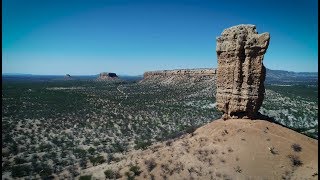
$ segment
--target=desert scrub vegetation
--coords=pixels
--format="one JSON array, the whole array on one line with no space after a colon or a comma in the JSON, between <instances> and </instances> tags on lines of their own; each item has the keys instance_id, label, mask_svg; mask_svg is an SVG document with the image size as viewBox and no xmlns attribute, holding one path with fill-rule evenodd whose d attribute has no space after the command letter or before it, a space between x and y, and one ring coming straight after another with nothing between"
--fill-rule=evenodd
<instances>
[{"instance_id":1,"label":"desert scrub vegetation","mask_svg":"<svg viewBox=\"0 0 320 180\"><path fill-rule=\"evenodd\" d=\"M107 161L105 160L104 156L98 155L100 156L92 157L89 158L91 163L95 166L96 165L101 164Z\"/></svg>"},{"instance_id":2,"label":"desert scrub vegetation","mask_svg":"<svg viewBox=\"0 0 320 180\"><path fill-rule=\"evenodd\" d=\"M181 136L185 133L191 133L199 126L218 118L221 114L211 106L214 102L214 93L210 91L203 93L206 85L182 85L164 87L156 84L146 85L128 82L119 82L113 83L89 81L80 81L8 81L3 83L2 133L3 147L3 165L4 173L14 171L15 176L26 176L34 177L43 169L39 169L39 161L48 166L46 173L58 174L70 166L78 165L83 169L103 163L109 163L120 160L112 155L125 152L131 149L145 149L154 142ZM29 173L21 171L20 165L31 165ZM120 86L124 94L116 90ZM104 159L101 154L108 154ZM17 159L10 162L10 158ZM70 169L70 173L77 174ZM189 87L187 92L185 87ZM32 156L37 154L41 156Z\"/></svg>"},{"instance_id":3,"label":"desert scrub vegetation","mask_svg":"<svg viewBox=\"0 0 320 180\"><path fill-rule=\"evenodd\" d=\"M191 83L187 82L163 86L155 83L143 84L132 82L99 82L87 80L73 80L69 81L51 80L39 81L31 80L23 81L3 81L2 86L2 145L3 172L9 176L22 177L27 176L32 179L41 173L43 178L48 177L52 174L58 174L67 169L72 174L77 174L78 169L68 168L75 166L82 168L88 168L103 163L108 163L121 160L115 155L133 149L146 149L154 142L177 138L187 133L193 135L196 128L221 117L221 113L215 108L215 86L213 81ZM266 97L261 112L274 118L286 126L299 128L300 132L307 133L313 137L317 137L318 126L317 122L318 116L317 111L318 105L317 96L312 92L318 87L302 88L292 91L296 86L290 86L281 88L277 87L266 86ZM173 145L173 141L168 141L167 146ZM309 97L305 90L311 93ZM25 172L22 167L29 170ZM227 137L227 132L223 132Z\"/></svg>"},{"instance_id":4,"label":"desert scrub vegetation","mask_svg":"<svg viewBox=\"0 0 320 180\"><path fill-rule=\"evenodd\" d=\"M79 180L91 180L92 179L92 175L83 175L85 176L81 176L80 175Z\"/></svg>"},{"instance_id":5,"label":"desert scrub vegetation","mask_svg":"<svg viewBox=\"0 0 320 180\"><path fill-rule=\"evenodd\" d=\"M136 140L135 143L136 144L134 148L137 149L145 149L152 144L152 142L148 140L143 141L139 140Z\"/></svg>"},{"instance_id":6,"label":"desert scrub vegetation","mask_svg":"<svg viewBox=\"0 0 320 180\"><path fill-rule=\"evenodd\" d=\"M151 172L157 165L157 164L153 158L152 158L148 160L144 160L146 161L144 162L146 166L148 171Z\"/></svg>"},{"instance_id":7,"label":"desert scrub vegetation","mask_svg":"<svg viewBox=\"0 0 320 180\"><path fill-rule=\"evenodd\" d=\"M288 155L287 157L289 158L291 162L293 167L295 167L303 165L302 161L301 161L299 156L295 155Z\"/></svg>"},{"instance_id":8,"label":"desert scrub vegetation","mask_svg":"<svg viewBox=\"0 0 320 180\"><path fill-rule=\"evenodd\" d=\"M106 170L104 172L106 179L118 179L122 177L119 172L120 171L114 171L110 169Z\"/></svg>"},{"instance_id":9,"label":"desert scrub vegetation","mask_svg":"<svg viewBox=\"0 0 320 180\"><path fill-rule=\"evenodd\" d=\"M291 147L295 152L299 152L302 151L302 147L298 144L295 143L291 145Z\"/></svg>"},{"instance_id":10,"label":"desert scrub vegetation","mask_svg":"<svg viewBox=\"0 0 320 180\"><path fill-rule=\"evenodd\" d=\"M143 172L139 169L141 168L137 165L130 165L129 171L128 171L124 174L126 175L128 180L134 180L135 178L135 176L141 176L139 175Z\"/></svg>"},{"instance_id":11,"label":"desert scrub vegetation","mask_svg":"<svg viewBox=\"0 0 320 180\"><path fill-rule=\"evenodd\" d=\"M318 85L313 86L307 85L288 85L284 86L280 85L270 85L266 84L266 93L264 101L262 106L259 111L263 114L273 118L277 122L296 131L300 132L304 134L313 138L318 138L318 89L317 91Z\"/></svg>"},{"instance_id":12,"label":"desert scrub vegetation","mask_svg":"<svg viewBox=\"0 0 320 180\"><path fill-rule=\"evenodd\" d=\"M139 176L140 175L142 171L141 171L139 166L135 165L134 165L132 166L131 166L129 170L134 173L135 176Z\"/></svg>"}]
</instances>

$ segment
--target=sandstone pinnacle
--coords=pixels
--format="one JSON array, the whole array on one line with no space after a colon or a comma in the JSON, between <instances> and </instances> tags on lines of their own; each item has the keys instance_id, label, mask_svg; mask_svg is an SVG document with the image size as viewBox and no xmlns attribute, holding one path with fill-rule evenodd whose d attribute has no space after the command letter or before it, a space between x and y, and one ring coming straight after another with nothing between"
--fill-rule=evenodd
<instances>
[{"instance_id":1,"label":"sandstone pinnacle","mask_svg":"<svg viewBox=\"0 0 320 180\"><path fill-rule=\"evenodd\" d=\"M222 32L221 36L217 38L217 43L216 50L218 59L217 76L216 83L217 87L216 100L218 109L224 113L223 117L224 119L235 118L248 118L252 119L256 117L257 113L263 102L265 89L264 86L266 71L262 61L269 44L270 37L269 33L258 34L255 25L238 25L226 29Z\"/></svg>"}]
</instances>

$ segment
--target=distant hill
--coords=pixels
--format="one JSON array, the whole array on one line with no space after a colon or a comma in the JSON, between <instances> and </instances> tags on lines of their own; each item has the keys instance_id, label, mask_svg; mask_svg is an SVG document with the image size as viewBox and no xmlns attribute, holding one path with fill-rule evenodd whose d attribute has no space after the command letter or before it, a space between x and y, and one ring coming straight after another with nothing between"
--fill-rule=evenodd
<instances>
[{"instance_id":1,"label":"distant hill","mask_svg":"<svg viewBox=\"0 0 320 180\"><path fill-rule=\"evenodd\" d=\"M18 73L3 73L2 76L32 76L32 74L28 74Z\"/></svg>"},{"instance_id":2,"label":"distant hill","mask_svg":"<svg viewBox=\"0 0 320 180\"><path fill-rule=\"evenodd\" d=\"M266 81L264 81L268 84L280 84L278 83L285 84L318 84L318 73L316 72L296 72L281 70L272 70L267 68L266 71Z\"/></svg>"},{"instance_id":3,"label":"distant hill","mask_svg":"<svg viewBox=\"0 0 320 180\"><path fill-rule=\"evenodd\" d=\"M5 73L3 74L2 75L2 80L9 81L27 81L25 80L32 81L53 81L66 80L66 75L35 75L31 74L11 73ZM95 80L98 76L99 78L99 74L97 75L72 75L72 76L67 79L69 80ZM119 79L127 81L138 81L142 79L143 78L142 75L135 76L125 75L118 75Z\"/></svg>"},{"instance_id":4,"label":"distant hill","mask_svg":"<svg viewBox=\"0 0 320 180\"><path fill-rule=\"evenodd\" d=\"M60 75L41 75L23 74L19 74L13 73L15 74L2 74L2 80L5 81L35 81L33 82L42 81L47 81L60 79L64 79L64 76Z\"/></svg>"},{"instance_id":5,"label":"distant hill","mask_svg":"<svg viewBox=\"0 0 320 180\"><path fill-rule=\"evenodd\" d=\"M128 75L118 75L119 78L127 81L139 81L143 79L143 76L141 75L132 76Z\"/></svg>"}]
</instances>

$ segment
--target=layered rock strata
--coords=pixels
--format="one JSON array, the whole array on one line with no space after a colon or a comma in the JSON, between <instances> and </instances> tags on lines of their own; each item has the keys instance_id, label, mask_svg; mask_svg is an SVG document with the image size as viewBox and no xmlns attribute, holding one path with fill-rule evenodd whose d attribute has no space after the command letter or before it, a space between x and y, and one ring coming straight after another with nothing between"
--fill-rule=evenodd
<instances>
[{"instance_id":1,"label":"layered rock strata","mask_svg":"<svg viewBox=\"0 0 320 180\"><path fill-rule=\"evenodd\" d=\"M216 72L216 69L212 68L200 68L196 69L181 69L171 70L153 71L145 72L143 76L143 81L142 79L141 83L159 83L165 85L184 83L189 83L209 80L210 81L214 81L215 76Z\"/></svg>"},{"instance_id":2,"label":"layered rock strata","mask_svg":"<svg viewBox=\"0 0 320 180\"><path fill-rule=\"evenodd\" d=\"M202 69L183 69L171 70L153 71L145 72L143 76L147 79L148 78L152 78L156 76L165 76L169 77L170 76L180 75L185 76L214 76L216 73L216 69L212 68L204 68Z\"/></svg>"},{"instance_id":3,"label":"layered rock strata","mask_svg":"<svg viewBox=\"0 0 320 180\"><path fill-rule=\"evenodd\" d=\"M225 29L217 40L216 50L218 59L217 76L216 81L217 91L216 95L217 107L220 111L224 112L223 119L235 118L255 118L262 104L264 97L264 83L266 71L262 61L268 47L270 38L269 33L258 34L255 25L239 25Z\"/></svg>"}]
</instances>

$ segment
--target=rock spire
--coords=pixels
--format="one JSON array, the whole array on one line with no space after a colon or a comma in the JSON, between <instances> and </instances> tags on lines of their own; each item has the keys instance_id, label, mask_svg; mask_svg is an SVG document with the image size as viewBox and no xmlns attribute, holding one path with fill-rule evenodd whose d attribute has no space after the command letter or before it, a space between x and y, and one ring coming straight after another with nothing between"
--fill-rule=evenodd
<instances>
[{"instance_id":1,"label":"rock spire","mask_svg":"<svg viewBox=\"0 0 320 180\"><path fill-rule=\"evenodd\" d=\"M237 118L255 118L262 104L264 97L264 83L266 71L262 61L268 47L270 38L269 33L258 34L255 25L238 25L226 29L222 32L221 36L217 38L217 43L216 50L218 59L217 76L216 82L217 88L216 100L217 102L217 108L224 113L223 117L224 119Z\"/></svg>"}]
</instances>

